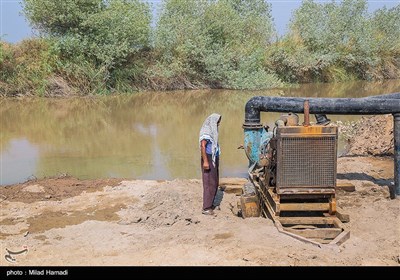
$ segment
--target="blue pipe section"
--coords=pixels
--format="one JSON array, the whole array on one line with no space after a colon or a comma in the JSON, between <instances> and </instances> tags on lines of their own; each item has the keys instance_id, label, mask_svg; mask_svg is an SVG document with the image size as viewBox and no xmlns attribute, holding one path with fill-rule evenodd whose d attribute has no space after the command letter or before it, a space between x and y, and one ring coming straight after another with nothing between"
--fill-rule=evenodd
<instances>
[{"instance_id":1,"label":"blue pipe section","mask_svg":"<svg viewBox=\"0 0 400 280\"><path fill-rule=\"evenodd\" d=\"M259 161L262 154L266 152L266 148L269 142L273 136L273 132L268 132L264 127L250 128L244 127L244 147L246 155L249 160L249 167L253 166L255 167L260 166Z\"/></svg>"}]
</instances>

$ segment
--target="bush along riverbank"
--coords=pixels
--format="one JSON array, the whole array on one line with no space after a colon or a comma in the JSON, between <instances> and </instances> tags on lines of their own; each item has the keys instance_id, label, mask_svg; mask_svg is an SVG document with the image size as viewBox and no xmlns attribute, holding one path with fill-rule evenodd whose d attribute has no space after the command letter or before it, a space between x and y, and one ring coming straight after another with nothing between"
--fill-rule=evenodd
<instances>
[{"instance_id":1,"label":"bush along riverbank","mask_svg":"<svg viewBox=\"0 0 400 280\"><path fill-rule=\"evenodd\" d=\"M126 1L118 0L106 1L100 0L55 2L51 0L24 0L23 4L25 15L31 24L43 36L26 40L16 44L0 43L0 96L37 95L41 96L106 94L116 92L131 92L139 90L164 90L210 88L243 89L255 90L288 86L293 83L324 82L338 82L352 80L379 80L400 78L400 4L390 9L383 8L369 14L366 0L323 3L307 0L292 14L287 35L277 37L271 12L271 4L262 0L217 0L213 1L179 0L163 0L155 26L151 25L152 17L151 7L146 3L138 0Z\"/></svg>"}]
</instances>

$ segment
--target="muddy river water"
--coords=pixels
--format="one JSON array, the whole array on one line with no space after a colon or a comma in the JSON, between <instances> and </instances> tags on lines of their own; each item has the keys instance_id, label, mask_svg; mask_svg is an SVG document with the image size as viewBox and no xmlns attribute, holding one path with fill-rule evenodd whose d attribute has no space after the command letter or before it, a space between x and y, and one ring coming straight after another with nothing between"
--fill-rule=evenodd
<instances>
[{"instance_id":1,"label":"muddy river water","mask_svg":"<svg viewBox=\"0 0 400 280\"><path fill-rule=\"evenodd\" d=\"M221 177L241 177L246 176L248 162L243 149L237 149L243 142L244 106L251 97L261 95L270 96L321 97L359 97L396 92L400 92L400 80L390 80L381 83L357 82L334 84L308 84L286 89L278 89L261 91L208 90L134 93L129 95L116 95L103 97L48 99L44 98L20 99L0 98L0 184L4 185L23 182L30 178L38 178L68 174L82 179L103 178L155 179L200 178L200 163L198 143L198 134L203 121L210 113L217 112L223 116L220 128L221 160ZM261 113L262 121L272 127L280 113ZM358 120L361 116L335 116L330 116L333 121L349 122ZM339 140L339 154L344 148L344 142ZM304 117L300 115L301 122Z\"/></svg>"}]
</instances>

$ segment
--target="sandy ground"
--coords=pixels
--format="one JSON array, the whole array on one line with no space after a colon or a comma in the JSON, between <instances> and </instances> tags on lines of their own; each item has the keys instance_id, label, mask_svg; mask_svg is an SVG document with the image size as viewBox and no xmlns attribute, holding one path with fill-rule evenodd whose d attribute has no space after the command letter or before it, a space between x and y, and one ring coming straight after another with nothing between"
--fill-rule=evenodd
<instances>
[{"instance_id":1,"label":"sandy ground","mask_svg":"<svg viewBox=\"0 0 400 280\"><path fill-rule=\"evenodd\" d=\"M82 181L68 177L32 181L0 189L1 210L0 217L0 265L5 266L112 266L116 265L153 266L200 266L355 266L370 265L399 266L400 248L400 199L390 199L387 185L393 177L393 163L391 158L353 157L338 158L338 182L352 182L356 188L354 192L337 191L338 204L350 218L350 222L345 224L351 235L349 240L337 247L327 248L304 243L279 232L270 219L261 217L244 219L235 215L239 198L236 194L219 190L220 210L216 210L217 217L201 215L202 189L201 180L150 181L140 180L130 181L108 180ZM230 187L243 184L244 178L224 178L220 185ZM29 250L23 254L13 255L15 262L6 261L7 249L13 251Z\"/></svg>"},{"instance_id":2,"label":"sandy ground","mask_svg":"<svg viewBox=\"0 0 400 280\"><path fill-rule=\"evenodd\" d=\"M243 178L222 178L217 196L220 206L216 217L201 215L202 201L202 185L200 180L157 181L108 179L102 180L80 180L66 176L59 178L29 181L25 183L0 188L0 266L246 266L400 266L400 198L390 199L390 192L394 171L392 158L376 156L392 154L393 129L391 115L363 119L364 125L347 130L353 133L347 157L338 158L338 183L352 183L356 191L337 190L337 202L342 212L350 215L350 222L345 223L346 230L350 231L350 239L339 246L316 246L302 242L278 231L270 219L261 217L244 219L237 216L239 196L229 190L240 188L247 181ZM24 252L20 254L9 254L7 250L14 252ZM356 154L373 155L368 157Z\"/></svg>"}]
</instances>

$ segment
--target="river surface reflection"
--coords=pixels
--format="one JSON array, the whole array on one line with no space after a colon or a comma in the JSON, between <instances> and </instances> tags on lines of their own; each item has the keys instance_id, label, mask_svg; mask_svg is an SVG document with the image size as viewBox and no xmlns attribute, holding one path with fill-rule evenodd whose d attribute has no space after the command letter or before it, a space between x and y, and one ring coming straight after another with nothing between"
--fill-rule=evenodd
<instances>
[{"instance_id":1,"label":"river surface reflection","mask_svg":"<svg viewBox=\"0 0 400 280\"><path fill-rule=\"evenodd\" d=\"M48 99L40 98L18 100L5 98L0 99L0 184L4 185L23 182L32 177L58 176L65 173L82 179L114 177L132 179L155 179L200 178L200 162L198 144L198 133L204 119L213 112L218 112L223 116L220 128L221 160L221 177L246 177L248 161L243 150L236 148L243 143L244 106L251 97L260 95L271 96L324 97L359 97L396 92L400 92L400 80L391 80L380 83L357 82L338 84L308 84L288 89L277 89L266 91L244 91L210 90L157 92L145 92L123 95L89 98ZM262 121L272 127L280 113L261 113ZM332 121L339 120L343 122L358 120L361 116L331 116ZM339 152L343 150L344 144L342 140L339 144Z\"/></svg>"}]
</instances>

